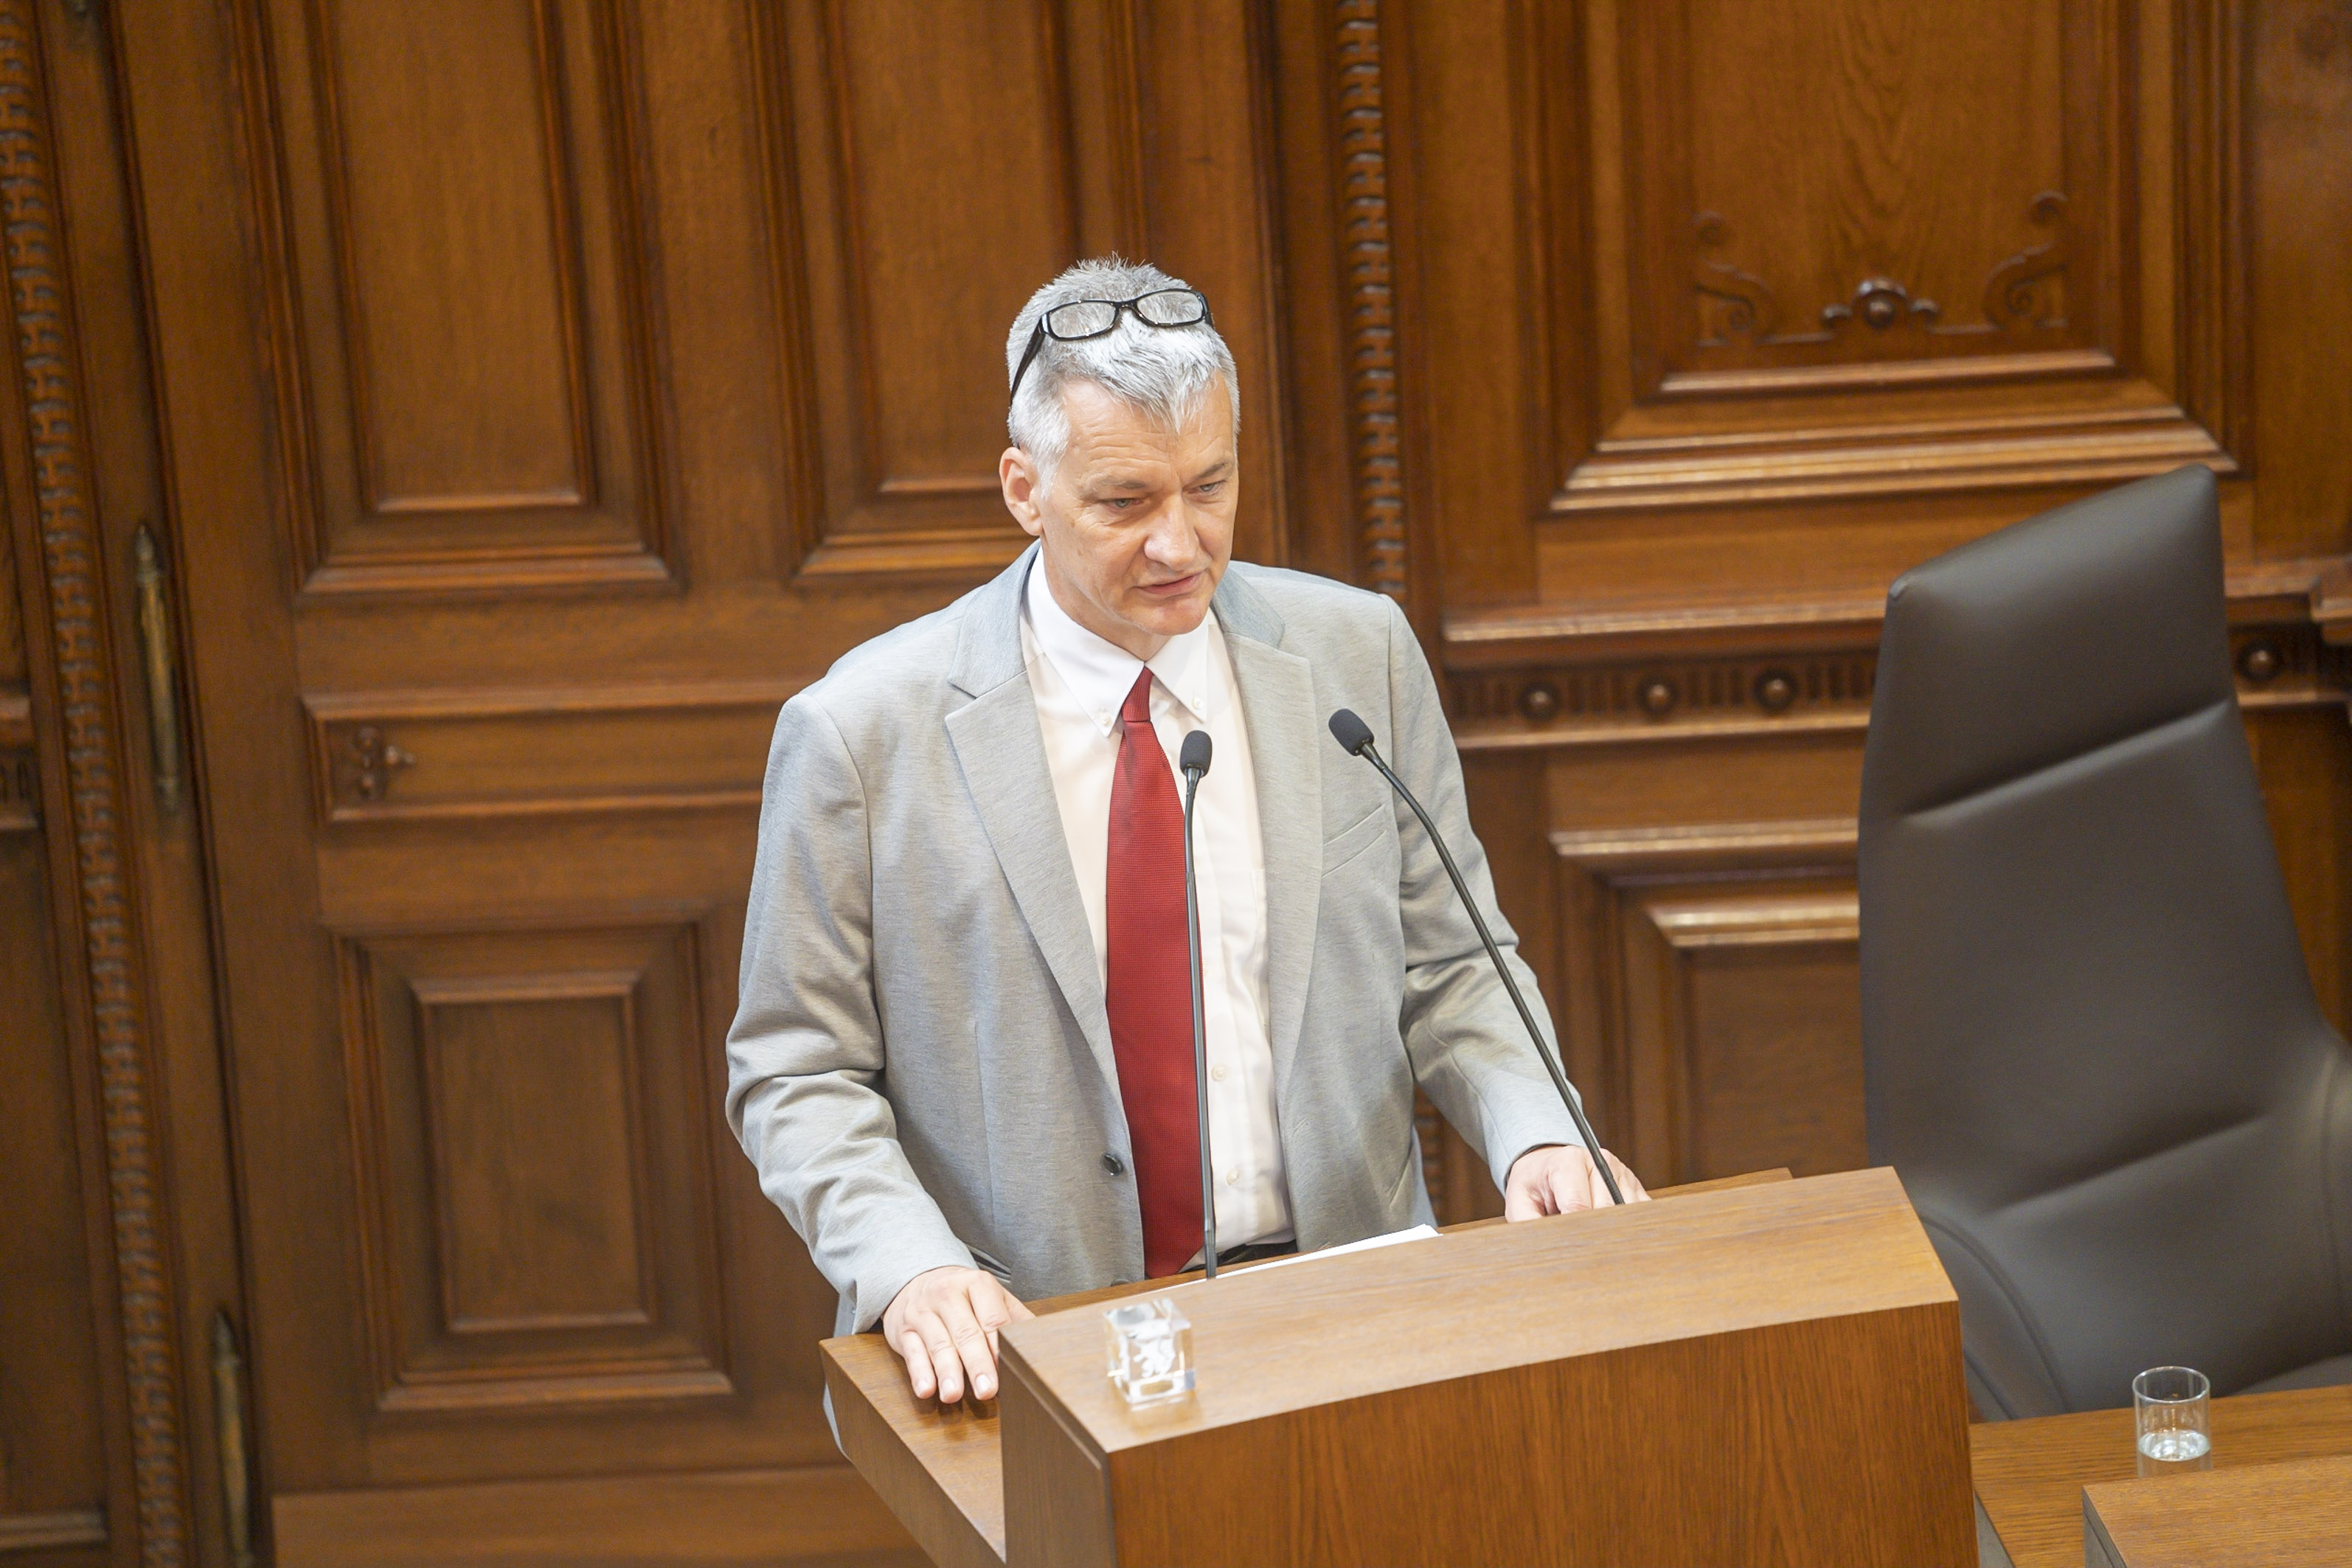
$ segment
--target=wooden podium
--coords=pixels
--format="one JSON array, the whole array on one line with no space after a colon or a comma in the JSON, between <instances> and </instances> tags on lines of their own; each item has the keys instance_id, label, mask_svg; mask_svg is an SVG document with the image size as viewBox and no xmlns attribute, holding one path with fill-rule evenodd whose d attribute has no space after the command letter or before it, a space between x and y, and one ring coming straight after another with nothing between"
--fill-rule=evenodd
<instances>
[{"instance_id":1,"label":"wooden podium","mask_svg":"<svg viewBox=\"0 0 2352 1568\"><path fill-rule=\"evenodd\" d=\"M1427 1240L1169 1286L1127 1287L1035 1303L1041 1316L1005 1330L998 1409L940 1409L911 1398L897 1358L872 1334L824 1342L824 1367L845 1451L935 1560L950 1568L1072 1564L1281 1563L1974 1564L1976 1549L1957 1299L1891 1170L1660 1194L1667 1201L1507 1226L1488 1221ZM1197 1391L1174 1405L1132 1413L1105 1377L1101 1301L1150 1289L1167 1290L1192 1324Z\"/></svg>"}]
</instances>

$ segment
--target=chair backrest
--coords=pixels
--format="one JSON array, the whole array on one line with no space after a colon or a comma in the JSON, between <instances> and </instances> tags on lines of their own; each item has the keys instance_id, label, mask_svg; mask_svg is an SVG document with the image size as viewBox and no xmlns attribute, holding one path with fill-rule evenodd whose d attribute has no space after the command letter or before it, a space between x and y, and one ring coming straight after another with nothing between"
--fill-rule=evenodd
<instances>
[{"instance_id":1,"label":"chair backrest","mask_svg":"<svg viewBox=\"0 0 2352 1568\"><path fill-rule=\"evenodd\" d=\"M1863 1002L1871 1153L1900 1173L1960 1295L1972 1392L1990 1416L2128 1405L2133 1373L2171 1361L2201 1367L2221 1393L2347 1350L2352 1281L2352 1151L2328 1149L2330 1115L2352 1067L2315 1004L2294 928L2230 674L2214 480L2190 467L2043 514L1927 563L1890 591L1865 758L1860 819Z\"/></svg>"}]
</instances>

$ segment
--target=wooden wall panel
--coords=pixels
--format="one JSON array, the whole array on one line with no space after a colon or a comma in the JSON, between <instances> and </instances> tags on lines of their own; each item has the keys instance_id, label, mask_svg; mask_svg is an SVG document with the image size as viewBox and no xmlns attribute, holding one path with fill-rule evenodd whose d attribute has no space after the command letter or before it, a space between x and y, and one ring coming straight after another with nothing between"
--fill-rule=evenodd
<instances>
[{"instance_id":1,"label":"wooden wall panel","mask_svg":"<svg viewBox=\"0 0 2352 1568\"><path fill-rule=\"evenodd\" d=\"M1025 541L1000 501L995 463L1003 447L1006 329L1027 295L1076 257L1117 252L1152 258L1205 291L1240 365L1244 408L1275 410L1279 382L1262 23L1247 5L1056 3L835 3L773 14L761 57L770 117L787 352L795 370L789 434L802 462L802 481L785 545L792 571L813 579L982 571L1010 560ZM1285 559L1283 419L1246 423L1241 538L1255 559ZM1202 58L1232 60L1238 68L1201 78L1181 63Z\"/></svg>"},{"instance_id":2,"label":"wooden wall panel","mask_svg":"<svg viewBox=\"0 0 2352 1568\"><path fill-rule=\"evenodd\" d=\"M1976 357L2090 346L2096 339L2100 296L2116 282L2071 260L2077 245L2044 249L2024 267L2007 259L2080 229L2101 135L2097 50L2116 19L2053 0L1999 0L1963 8L1865 3L1781 10L1684 5L1638 7L1625 14L1629 62L1659 94L1633 98L1643 238L1654 247L1688 228L1697 265L1634 278L1634 311L1664 330L1636 372L1651 386L1668 374L1711 369ZM1807 82L1806 113L1790 114L1789 84ZM2036 209L2042 193L2078 193ZM1858 285L1878 279L1857 306Z\"/></svg>"},{"instance_id":3,"label":"wooden wall panel","mask_svg":"<svg viewBox=\"0 0 2352 1568\"><path fill-rule=\"evenodd\" d=\"M146 1134L143 1052L170 1058L169 1110L226 1092L219 1157L116 1137L83 1168L130 1184L115 1262L140 1315L118 1380L144 1408L109 1483L166 1543L215 1523L208 1405L165 1396L219 1301L250 1326L257 1497L282 1561L581 1552L620 1528L580 1487L667 1508L733 1476L770 1513L709 1509L667 1542L631 1533L627 1553L740 1561L904 1547L837 1463L806 1352L832 1298L722 1132L714 1085L771 713L848 647L952 598L1021 546L995 496L1008 319L1035 285L1080 253L1143 254L1209 291L1244 381L1241 555L1349 575L1404 603L1438 665L1497 883L1601 1129L1652 1182L1861 1159L1851 827L1885 585L1905 566L2093 487L2190 460L2221 470L2234 654L2288 884L2322 999L2342 1018L2352 877L2352 326L2339 277L2352 245L2352 24L2338 0L146 0L49 16L0 0L0 90L24 186L16 536L60 542L58 594L24 583L0 606L0 854L34 843L35 797L74 802L85 865L48 864L93 910L89 1064L118 1135ZM107 689L107 561L145 511L184 614L191 809L174 823L141 806L137 684ZM154 1003L115 879L138 836L195 916L158 925ZM30 645L61 649L86 741L33 777ZM1465 1144L1432 1120L1425 1169L1449 1219L1500 1206ZM78 101L74 226L44 165L42 59ZM176 1261L153 1227L182 1226L188 1325L167 1321ZM89 325L98 430L83 430L75 313ZM528 1109L562 1097L577 1138L553 1142Z\"/></svg>"},{"instance_id":4,"label":"wooden wall panel","mask_svg":"<svg viewBox=\"0 0 2352 1568\"><path fill-rule=\"evenodd\" d=\"M999 412L1006 313L1002 301L1075 247L1081 221L1081 176L1058 16L1051 5L831 5L824 12L824 65L831 79L817 108L831 133L835 225L803 227L809 240L847 261L843 291L855 403L866 416L864 487L883 497L962 492L994 500L1000 438L988 415ZM823 145L816 125L799 120L794 142ZM1000 62L985 78L971 65L984 58ZM1122 184L1132 212L1131 171Z\"/></svg>"},{"instance_id":5,"label":"wooden wall panel","mask_svg":"<svg viewBox=\"0 0 2352 1568\"><path fill-rule=\"evenodd\" d=\"M0 690L8 691L11 703L23 701L27 671L23 614L17 600L19 584L13 558L13 541L0 540Z\"/></svg>"},{"instance_id":6,"label":"wooden wall panel","mask_svg":"<svg viewBox=\"0 0 2352 1568\"><path fill-rule=\"evenodd\" d=\"M713 1025L699 1005L699 935L689 926L628 929L446 931L347 935L342 949L373 1339L380 1407L451 1413L525 1404L709 1397L729 1394L705 1125L715 1089L701 1045Z\"/></svg>"},{"instance_id":7,"label":"wooden wall panel","mask_svg":"<svg viewBox=\"0 0 2352 1568\"><path fill-rule=\"evenodd\" d=\"M1493 787L1475 798L1507 908L1529 942L1601 1125L1651 1181L1686 1180L1747 1161L1812 1169L1864 1157L1851 904L1853 808L1885 584L1917 561L2103 485L2194 460L2219 470L2237 669L2306 953L2324 999L2342 1016L2346 691L2335 646L2351 609L2352 466L2313 420L2341 420L2352 332L2341 289L2321 280L2352 242L2343 170L2352 156L2352 26L2326 3L2251 7L2228 0L2009 0L1973 8L1838 0L1791 5L1400 3L1381 13L1391 63L1412 85L1402 130L1418 184L1396 226L1416 296L1402 317L1413 540L1457 735L1477 777L1549 780L1540 822Z\"/></svg>"},{"instance_id":8,"label":"wooden wall panel","mask_svg":"<svg viewBox=\"0 0 2352 1568\"><path fill-rule=\"evenodd\" d=\"M2130 12L2110 4L2023 0L2013 5L1939 10L1904 5L1587 7L1594 94L1580 141L1591 163L1552 157L1547 180L1580 183L1604 163L1614 166L1593 197L1593 248L1559 256L1552 285L1583 293L1601 273L1624 272L1595 295L1591 345L1557 344L1553 376L1592 377L1590 390L1539 389L1556 408L1591 410L1591 425L1559 424L1551 512L1615 514L1845 497L1899 496L2131 477L2196 460L2235 468L2211 431L2179 407L2182 354L2172 338L2185 312L2205 316L2231 280L2229 226L2177 232L2160 256L2142 256L2143 230L2169 224L2171 158L2211 158L2231 127L2177 89L2190 60L2143 60ZM1565 569L1584 533L1563 523L1549 532Z\"/></svg>"},{"instance_id":9,"label":"wooden wall panel","mask_svg":"<svg viewBox=\"0 0 2352 1568\"><path fill-rule=\"evenodd\" d=\"M0 1136L0 1184L11 1217L0 1234L0 1562L19 1552L47 1552L42 1563L78 1563L103 1562L109 1498L105 1389L85 1184L89 1173L51 931L47 850L37 815L37 784L29 745L10 745L6 688L0 686L0 1082L5 1082L5 1136Z\"/></svg>"},{"instance_id":10,"label":"wooden wall panel","mask_svg":"<svg viewBox=\"0 0 2352 1568\"><path fill-rule=\"evenodd\" d=\"M1620 963L1631 1105L1664 1113L1656 1130L1641 1121L1634 1152L1662 1185L1784 1165L1803 1175L1867 1164L1858 998L1853 983L1858 916L1852 884L1794 878L1760 886L1751 879L1657 885L1620 891Z\"/></svg>"},{"instance_id":11,"label":"wooden wall panel","mask_svg":"<svg viewBox=\"0 0 2352 1568\"><path fill-rule=\"evenodd\" d=\"M2242 102L2242 160L2218 172L2260 217L2245 237L2248 307L2243 315L2251 405L2250 454L2257 474L2253 524L2260 555L2282 560L2341 554L2352 512L2352 469L2331 434L2352 426L2352 375L2347 366L2343 259L2352 242L2352 183L2344 179L2347 121L2352 121L2352 24L2338 0L2283 0L2214 7L2213 31L2234 30L2245 39L2241 74L2214 83L2214 96ZM2332 584L2317 606L2323 619L2334 620L2343 595Z\"/></svg>"},{"instance_id":12,"label":"wooden wall panel","mask_svg":"<svg viewBox=\"0 0 2352 1568\"><path fill-rule=\"evenodd\" d=\"M280 189L286 265L281 373L292 421L283 435L296 559L306 592L499 589L574 581L659 583L667 577L660 447L636 167L641 122L633 60L615 6L530 0L391 6L341 0L284 0L269 9L269 71L288 148Z\"/></svg>"},{"instance_id":13,"label":"wooden wall panel","mask_svg":"<svg viewBox=\"0 0 2352 1568\"><path fill-rule=\"evenodd\" d=\"M816 468L794 526L795 561L803 574L963 568L1011 559L1022 538L999 500L995 461L1003 447L1004 332L1022 300L1073 255L1135 243L1137 131L1123 37L1106 28L1073 38L1059 7L1035 0L1000 5L973 1L942 6L904 4L802 5L781 15L770 53L783 232L802 286L790 328L807 358L793 432ZM1129 83L1120 94L1073 96L1071 72Z\"/></svg>"},{"instance_id":14,"label":"wooden wall panel","mask_svg":"<svg viewBox=\"0 0 2352 1568\"><path fill-rule=\"evenodd\" d=\"M1649 828L1564 830L1551 836L1561 866L1559 929L1575 949L1562 956L1566 1008L1592 1036L1592 1079L1610 1109L1607 1136L1648 1184L1664 1185L1780 1165L1809 1173L1864 1163L1852 829L1847 820L1831 817ZM1675 759L1622 769L1644 776Z\"/></svg>"}]
</instances>

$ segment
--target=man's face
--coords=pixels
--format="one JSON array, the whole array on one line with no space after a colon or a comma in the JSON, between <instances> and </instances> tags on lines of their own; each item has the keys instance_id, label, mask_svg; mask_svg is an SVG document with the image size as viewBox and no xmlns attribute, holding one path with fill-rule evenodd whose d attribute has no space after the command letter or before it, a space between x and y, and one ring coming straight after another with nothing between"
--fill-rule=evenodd
<instances>
[{"instance_id":1,"label":"man's face","mask_svg":"<svg viewBox=\"0 0 2352 1568\"><path fill-rule=\"evenodd\" d=\"M1169 430L1093 383L1073 382L1062 392L1071 438L1049 486L1040 488L1026 452L1009 447L1001 459L1000 475L1008 508L1029 533L1040 538L1047 581L1062 608L1079 623L1140 658L1150 658L1167 640L1200 626L1230 558L1238 478L1229 394L1218 378L1179 427Z\"/></svg>"}]
</instances>

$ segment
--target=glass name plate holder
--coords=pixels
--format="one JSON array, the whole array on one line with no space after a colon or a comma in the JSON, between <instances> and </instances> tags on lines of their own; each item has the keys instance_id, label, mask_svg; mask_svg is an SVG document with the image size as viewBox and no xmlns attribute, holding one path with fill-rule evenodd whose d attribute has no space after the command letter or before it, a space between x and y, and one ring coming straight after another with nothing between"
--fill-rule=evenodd
<instances>
[{"instance_id":1,"label":"glass name plate holder","mask_svg":"<svg viewBox=\"0 0 2352 1568\"><path fill-rule=\"evenodd\" d=\"M1195 1378L1192 1357L1192 1325L1167 1297L1160 1296L1115 1305L1104 1312L1108 1375L1131 1407L1152 1406L1182 1398L1193 1392Z\"/></svg>"}]
</instances>

